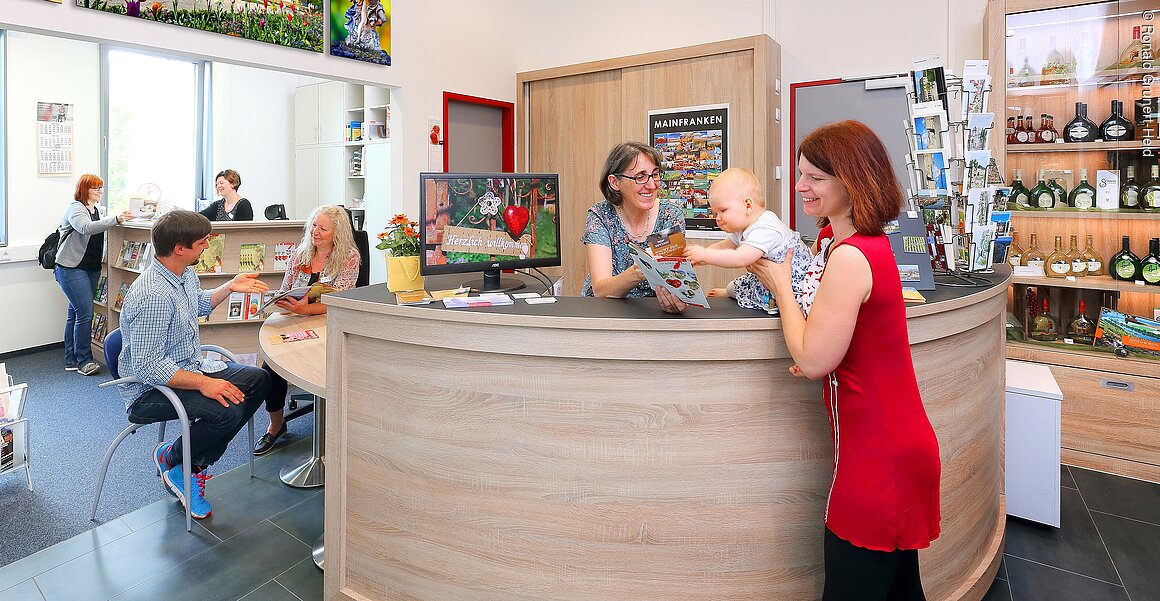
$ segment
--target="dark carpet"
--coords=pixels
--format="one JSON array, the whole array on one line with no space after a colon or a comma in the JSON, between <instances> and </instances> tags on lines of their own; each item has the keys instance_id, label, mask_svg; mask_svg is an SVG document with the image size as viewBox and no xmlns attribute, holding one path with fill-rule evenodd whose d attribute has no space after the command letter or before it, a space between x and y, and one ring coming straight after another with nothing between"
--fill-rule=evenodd
<instances>
[{"instance_id":1,"label":"dark carpet","mask_svg":"<svg viewBox=\"0 0 1160 601\"><path fill-rule=\"evenodd\" d=\"M29 383L28 404L25 413L30 425L30 457L33 491L28 491L23 469L0 477L0 532L5 533L0 548L0 567L97 526L88 519L100 461L109 444L127 424L123 401L114 389L101 389L97 385L112 378L104 368L100 374L88 377L63 370L63 347L3 359L15 383ZM99 524L168 497L155 473L151 457L158 429L150 424L123 441L112 460L96 516ZM220 461L209 470L213 475L247 464L247 441L244 427ZM312 434L311 415L289 422L288 435L278 441L280 447ZM269 424L265 409L259 409L255 421L255 438L260 437ZM167 427L167 439L172 441L181 430L175 421Z\"/></svg>"}]
</instances>

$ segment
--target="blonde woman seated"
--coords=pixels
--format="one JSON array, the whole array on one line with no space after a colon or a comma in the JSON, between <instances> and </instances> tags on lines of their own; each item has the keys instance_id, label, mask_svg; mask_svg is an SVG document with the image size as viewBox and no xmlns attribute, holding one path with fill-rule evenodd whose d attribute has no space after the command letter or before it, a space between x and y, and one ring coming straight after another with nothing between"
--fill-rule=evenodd
<instances>
[{"instance_id":1,"label":"blonde woman seated","mask_svg":"<svg viewBox=\"0 0 1160 601\"><path fill-rule=\"evenodd\" d=\"M293 255L280 288L284 290L311 285L319 282L328 284L340 290L355 288L359 270L360 255L355 244L349 218L344 208L336 205L322 205L312 212L304 228L304 235ZM286 433L284 409L288 385L286 380L264 363L263 367L270 375L272 384L265 404L270 417L270 427L255 446L254 455L262 455L270 451L278 439ZM300 299L288 297L275 303L279 308L291 313L303 315L317 315L326 313L327 305L304 296Z\"/></svg>"}]
</instances>

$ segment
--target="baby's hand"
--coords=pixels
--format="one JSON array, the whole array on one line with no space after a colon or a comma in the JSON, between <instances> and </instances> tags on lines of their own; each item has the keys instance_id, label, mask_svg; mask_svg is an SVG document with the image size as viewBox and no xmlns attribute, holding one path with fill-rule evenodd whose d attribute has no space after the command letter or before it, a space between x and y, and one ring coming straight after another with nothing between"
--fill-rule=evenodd
<instances>
[{"instance_id":1,"label":"baby's hand","mask_svg":"<svg viewBox=\"0 0 1160 601\"><path fill-rule=\"evenodd\" d=\"M728 288L710 288L706 293L706 297L728 297Z\"/></svg>"},{"instance_id":2,"label":"baby's hand","mask_svg":"<svg viewBox=\"0 0 1160 601\"><path fill-rule=\"evenodd\" d=\"M692 264L697 265L704 264L705 254L705 248L700 246L692 245L687 245L683 254L685 258L689 260Z\"/></svg>"}]
</instances>

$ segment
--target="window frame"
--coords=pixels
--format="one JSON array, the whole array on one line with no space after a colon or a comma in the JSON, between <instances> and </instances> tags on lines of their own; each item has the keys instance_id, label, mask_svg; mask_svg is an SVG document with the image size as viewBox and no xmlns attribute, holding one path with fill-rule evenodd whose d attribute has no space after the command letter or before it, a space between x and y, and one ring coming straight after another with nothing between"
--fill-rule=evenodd
<instances>
[{"instance_id":1,"label":"window frame","mask_svg":"<svg viewBox=\"0 0 1160 601\"><path fill-rule=\"evenodd\" d=\"M10 242L8 232L9 218L9 206L7 200L9 183L7 157L7 74L7 32L0 28L0 178L4 183L0 188L0 248L7 248Z\"/></svg>"}]
</instances>

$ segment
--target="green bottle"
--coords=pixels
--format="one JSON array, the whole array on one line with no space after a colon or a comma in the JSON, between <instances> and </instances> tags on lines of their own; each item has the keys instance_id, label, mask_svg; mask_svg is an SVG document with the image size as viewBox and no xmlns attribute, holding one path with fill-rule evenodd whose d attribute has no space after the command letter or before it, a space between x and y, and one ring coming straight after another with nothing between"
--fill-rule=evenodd
<instances>
[{"instance_id":1,"label":"green bottle","mask_svg":"<svg viewBox=\"0 0 1160 601\"><path fill-rule=\"evenodd\" d=\"M1124 281L1134 281L1138 279L1140 263L1139 258L1130 251L1130 238L1127 236L1122 236L1122 250L1113 256L1109 264L1110 268L1109 271L1112 278Z\"/></svg>"},{"instance_id":2,"label":"green bottle","mask_svg":"<svg viewBox=\"0 0 1160 601\"><path fill-rule=\"evenodd\" d=\"M1152 238L1149 243L1149 254L1140 261L1140 277L1149 285L1160 286L1160 238Z\"/></svg>"},{"instance_id":3,"label":"green bottle","mask_svg":"<svg viewBox=\"0 0 1160 601\"><path fill-rule=\"evenodd\" d=\"M1030 204L1030 191L1024 185L1021 180L1022 174L1021 169L1015 169L1011 189L1010 199L1018 209L1027 208Z\"/></svg>"},{"instance_id":4,"label":"green bottle","mask_svg":"<svg viewBox=\"0 0 1160 601\"><path fill-rule=\"evenodd\" d=\"M1080 184L1073 189L1068 198L1068 204L1076 209L1087 210L1095 208L1096 189L1088 183L1088 169L1081 169L1081 179Z\"/></svg>"},{"instance_id":5,"label":"green bottle","mask_svg":"<svg viewBox=\"0 0 1160 601\"><path fill-rule=\"evenodd\" d=\"M1030 203L1032 207L1043 209L1050 209L1054 207L1055 199L1055 192L1045 183L1043 170L1038 170L1038 183L1030 192Z\"/></svg>"},{"instance_id":6,"label":"green bottle","mask_svg":"<svg viewBox=\"0 0 1160 601\"><path fill-rule=\"evenodd\" d=\"M1055 201L1054 208L1064 208L1068 207L1068 195L1066 190L1058 181L1058 180L1054 178L1047 182L1047 186L1052 190L1055 196Z\"/></svg>"},{"instance_id":7,"label":"green bottle","mask_svg":"<svg viewBox=\"0 0 1160 601\"><path fill-rule=\"evenodd\" d=\"M1151 178L1141 190L1140 194L1141 202L1141 208L1147 211L1160 211L1160 166L1151 165Z\"/></svg>"}]
</instances>

